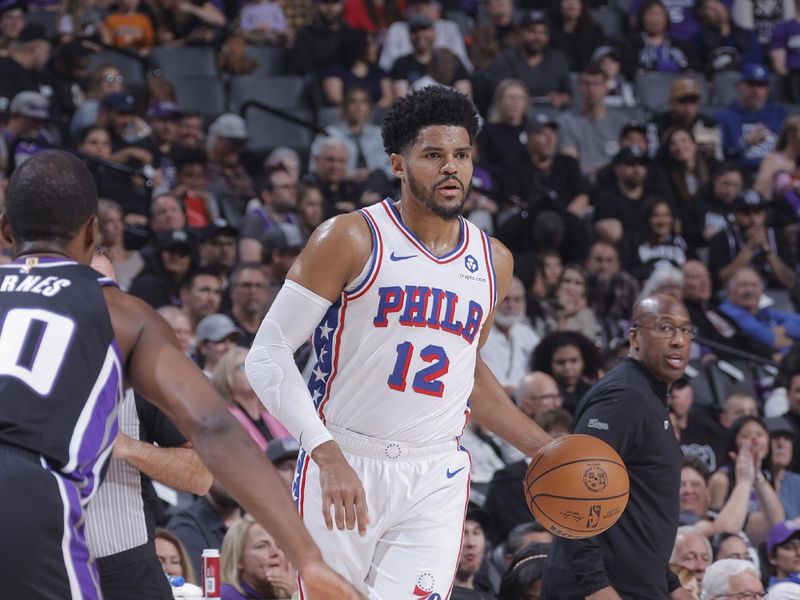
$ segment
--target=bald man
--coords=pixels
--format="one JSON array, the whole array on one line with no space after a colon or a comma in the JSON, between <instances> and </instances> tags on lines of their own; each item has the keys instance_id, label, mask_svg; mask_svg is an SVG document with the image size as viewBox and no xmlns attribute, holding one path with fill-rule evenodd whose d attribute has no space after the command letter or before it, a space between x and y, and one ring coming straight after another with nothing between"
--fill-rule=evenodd
<instances>
[{"instance_id":1,"label":"bald man","mask_svg":"<svg viewBox=\"0 0 800 600\"><path fill-rule=\"evenodd\" d=\"M575 415L575 433L593 435L605 441L617 450L625 463L630 477L630 497L626 510L616 525L598 536L582 540L555 539L549 555L542 596L550 600L611 599L662 600L670 596L673 600L689 598L667 566L678 526L680 479L682 455L670 421L666 401L669 387L684 374L694 333L685 305L668 295L646 296L634 306L628 337L631 349L629 357L622 361L588 392L578 405Z\"/></svg>"}]
</instances>

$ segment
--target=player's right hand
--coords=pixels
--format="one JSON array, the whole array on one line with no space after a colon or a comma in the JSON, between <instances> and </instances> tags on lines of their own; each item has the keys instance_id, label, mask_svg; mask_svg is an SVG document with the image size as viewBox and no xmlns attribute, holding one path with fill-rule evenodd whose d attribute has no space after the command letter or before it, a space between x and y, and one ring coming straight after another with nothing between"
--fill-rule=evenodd
<instances>
[{"instance_id":1,"label":"player's right hand","mask_svg":"<svg viewBox=\"0 0 800 600\"><path fill-rule=\"evenodd\" d=\"M321 561L315 561L307 564L299 573L303 583L304 596L310 600L367 600L341 577Z\"/></svg>"},{"instance_id":2,"label":"player's right hand","mask_svg":"<svg viewBox=\"0 0 800 600\"><path fill-rule=\"evenodd\" d=\"M365 535L368 522L368 514L365 491L357 475L345 458L336 442L330 440L320 445L311 454L320 471L320 480L322 495L322 505L323 517L329 530L333 529L334 521L338 530L353 530L357 523L360 536ZM334 510L334 517L331 519L331 505Z\"/></svg>"}]
</instances>

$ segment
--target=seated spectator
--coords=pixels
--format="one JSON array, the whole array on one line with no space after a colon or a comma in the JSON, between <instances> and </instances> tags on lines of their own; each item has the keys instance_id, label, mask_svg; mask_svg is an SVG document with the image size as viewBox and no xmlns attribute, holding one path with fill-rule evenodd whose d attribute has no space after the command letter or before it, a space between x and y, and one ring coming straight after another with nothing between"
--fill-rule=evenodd
<instances>
[{"instance_id":1,"label":"seated spectator","mask_svg":"<svg viewBox=\"0 0 800 600\"><path fill-rule=\"evenodd\" d=\"M800 525L795 521L785 521L775 525L770 532L769 538L767 542L767 550L773 573L769 581L770 592L773 586L782 583L791 583L796 585L794 592L800 591Z\"/></svg>"},{"instance_id":2,"label":"seated spectator","mask_svg":"<svg viewBox=\"0 0 800 600\"><path fill-rule=\"evenodd\" d=\"M321 189L307 182L301 186L300 194L300 198L297 210L298 223L303 239L307 240L313 232L322 222L324 218L324 199Z\"/></svg>"},{"instance_id":3,"label":"seated spectator","mask_svg":"<svg viewBox=\"0 0 800 600\"><path fill-rule=\"evenodd\" d=\"M126 249L124 243L124 225L122 208L115 202L102 198L98 203L98 232L100 236L100 243L107 249L116 277L116 281L122 291L128 291L132 282L145 266L144 260L139 252Z\"/></svg>"},{"instance_id":4,"label":"seated spectator","mask_svg":"<svg viewBox=\"0 0 800 600\"><path fill-rule=\"evenodd\" d=\"M587 253L588 228L582 219L589 205L590 183L581 173L578 161L574 158L558 152L557 123L542 113L527 121L527 153L517 158L507 156L505 164L499 174L498 194L510 208L498 218L497 236L514 252L540 252L544 250L554 250L567 261L582 261ZM556 220L563 233L560 243L554 247L543 246L543 238L531 236L531 232L539 226L538 222L545 218Z\"/></svg>"},{"instance_id":5,"label":"seated spectator","mask_svg":"<svg viewBox=\"0 0 800 600\"><path fill-rule=\"evenodd\" d=\"M497 55L489 70L496 86L505 79L514 78L524 83L533 102L550 104L557 108L562 108L570 102L569 81L568 77L569 65L566 57L560 50L550 47L550 21L544 12L537 10L525 12L519 22L520 44L515 48L508 48Z\"/></svg>"},{"instance_id":6,"label":"seated spectator","mask_svg":"<svg viewBox=\"0 0 800 600\"><path fill-rule=\"evenodd\" d=\"M779 23L773 28L771 38L769 42L769 53L772 67L776 74L782 78L784 94L787 101L795 103L800 101L800 50L798 46L800 31L800 21L795 13L794 17Z\"/></svg>"},{"instance_id":7,"label":"seated spectator","mask_svg":"<svg viewBox=\"0 0 800 600\"><path fill-rule=\"evenodd\" d=\"M457 24L452 21L442 18L440 3L430 0L408 0L405 15L407 21L397 21L391 24L385 36L379 61L379 66L388 72L397 59L412 52L412 47L410 33L410 20L417 16L423 16L431 22L435 31L435 48L447 48L453 52L468 71L472 71L472 64L468 57L463 36Z\"/></svg>"},{"instance_id":8,"label":"seated spectator","mask_svg":"<svg viewBox=\"0 0 800 600\"><path fill-rule=\"evenodd\" d=\"M579 109L563 113L558 117L560 151L579 160L584 173L592 175L607 164L616 153L618 146L608 141L618 139L623 128L629 122L624 114L609 111L604 103L608 88L606 74L596 66L591 66L580 74L578 89L579 99Z\"/></svg>"},{"instance_id":9,"label":"seated spectator","mask_svg":"<svg viewBox=\"0 0 800 600\"><path fill-rule=\"evenodd\" d=\"M350 0L345 3L343 17L344 21L353 29L366 31L371 34L376 34L384 37L390 25L401 18L401 14L405 6L405 2L401 0L391 0L382 3L372 2L368 0Z\"/></svg>"},{"instance_id":10,"label":"seated spectator","mask_svg":"<svg viewBox=\"0 0 800 600\"><path fill-rule=\"evenodd\" d=\"M411 86L411 92L418 91L432 85L437 85L453 89L467 96L472 96L472 84L470 80L464 77L461 71L462 66L459 60L448 48L435 48L427 66L425 75L414 82Z\"/></svg>"},{"instance_id":11,"label":"seated spectator","mask_svg":"<svg viewBox=\"0 0 800 600\"><path fill-rule=\"evenodd\" d=\"M324 97L328 104L341 107L346 100L347 90L356 87L367 91L370 102L381 108L387 108L395 97L388 73L377 66L377 43L373 36L363 31L357 30L341 42L338 48L339 55L322 80L322 89Z\"/></svg>"},{"instance_id":12,"label":"seated spectator","mask_svg":"<svg viewBox=\"0 0 800 600\"><path fill-rule=\"evenodd\" d=\"M252 598L287 599L297 590L297 573L270 534L247 513L225 533L220 559L220 579L221 583L220 596L222 600L245 600Z\"/></svg>"},{"instance_id":13,"label":"seated spectator","mask_svg":"<svg viewBox=\"0 0 800 600\"><path fill-rule=\"evenodd\" d=\"M181 117L174 102L170 100L157 100L150 104L146 114L148 125L151 131L151 138L154 144L154 148L159 156L159 172L164 181L164 185L169 189L173 188L177 183L176 167L174 153L177 147L178 139L178 125Z\"/></svg>"},{"instance_id":14,"label":"seated spectator","mask_svg":"<svg viewBox=\"0 0 800 600\"><path fill-rule=\"evenodd\" d=\"M659 161L670 186L671 198L676 204L680 214L684 212L691 213L688 207L695 203L695 198L702 188L710 182L711 175L716 166L716 161L712 158L707 158L702 152L690 129L680 126L674 126L664 132L661 138L661 146Z\"/></svg>"},{"instance_id":15,"label":"seated spectator","mask_svg":"<svg viewBox=\"0 0 800 600\"><path fill-rule=\"evenodd\" d=\"M553 26L551 30L551 46L560 49L567 58L570 72L582 72L592 61L594 51L603 41L603 32L599 25L593 21L588 5L582 0L559 0L553 11Z\"/></svg>"},{"instance_id":16,"label":"seated spectator","mask_svg":"<svg viewBox=\"0 0 800 600\"><path fill-rule=\"evenodd\" d=\"M46 76L43 72L49 60L51 45L46 29L41 25L32 23L25 26L14 41L9 46L7 54L0 55L0 111L6 112L13 98L19 93L25 91L37 91L46 97L52 95L52 88Z\"/></svg>"},{"instance_id":17,"label":"seated spectator","mask_svg":"<svg viewBox=\"0 0 800 600\"><path fill-rule=\"evenodd\" d=\"M342 213L347 213L352 211L360 205L361 186L347 176L347 166L350 159L349 154L349 145L343 140L336 137L327 137L316 146L316 154L312 157L313 167L309 169L309 173L304 181L317 187L322 191L325 201L325 214L326 218Z\"/></svg>"},{"instance_id":18,"label":"seated spectator","mask_svg":"<svg viewBox=\"0 0 800 600\"><path fill-rule=\"evenodd\" d=\"M691 245L696 248L707 246L711 239L722 231L726 231L735 220L734 205L736 201L742 194L744 187L744 178L740 168L736 163L728 162L722 164L711 177L710 183L702 188L698 194L695 202L687 207L682 211L681 220L684 233Z\"/></svg>"},{"instance_id":19,"label":"seated spectator","mask_svg":"<svg viewBox=\"0 0 800 600\"><path fill-rule=\"evenodd\" d=\"M699 63L703 66L706 75L710 80L715 74L728 71L739 71L744 63L763 63L762 50L753 31L743 29L731 21L730 5L722 0L703 0L695 4L695 10L702 24L702 29L695 35L693 42Z\"/></svg>"},{"instance_id":20,"label":"seated spectator","mask_svg":"<svg viewBox=\"0 0 800 600\"><path fill-rule=\"evenodd\" d=\"M774 27L780 22L794 18L796 13L794 0L781 0L776 2L769 0L734 0L732 10L732 18L734 23L746 30L752 30L756 32L758 42L763 49L768 49Z\"/></svg>"},{"instance_id":21,"label":"seated spectator","mask_svg":"<svg viewBox=\"0 0 800 600\"><path fill-rule=\"evenodd\" d=\"M609 347L627 338L628 319L640 290L640 283L627 272L622 271L618 249L612 244L600 240L591 245L588 259L585 264L588 274L588 288L589 304L600 320L600 337L604 342L604 346Z\"/></svg>"},{"instance_id":22,"label":"seated spectator","mask_svg":"<svg viewBox=\"0 0 800 600\"><path fill-rule=\"evenodd\" d=\"M765 418L765 423L770 435L770 441L772 464L772 477L777 491L785 512L785 519L792 520L800 516L800 473L789 470L792 460L795 444L794 431L790 422L784 417Z\"/></svg>"},{"instance_id":23,"label":"seated spectator","mask_svg":"<svg viewBox=\"0 0 800 600\"><path fill-rule=\"evenodd\" d=\"M587 286L587 275L584 269L575 263L565 266L562 273L553 298L544 302L543 307L548 332L554 332L573 331L578 332L590 339L594 339L597 333L597 317L588 305Z\"/></svg>"},{"instance_id":24,"label":"seated spectator","mask_svg":"<svg viewBox=\"0 0 800 600\"><path fill-rule=\"evenodd\" d=\"M793 423L792 415L788 412L791 408L790 400L800 393L800 379L794 380L795 374L800 373L800 349L794 348L782 357L778 366L778 372L775 376L772 389L767 392L763 408L764 416L768 418L781 416L786 417L789 423ZM789 469L796 471L800 471L793 463ZM795 439L800 440L800 433L796 432Z\"/></svg>"},{"instance_id":25,"label":"seated spectator","mask_svg":"<svg viewBox=\"0 0 800 600\"><path fill-rule=\"evenodd\" d=\"M174 153L173 157L176 174L176 186L170 191L182 204L185 209L187 224L188 228L200 230L208 227L216 220L221 218L219 205L213 194L206 189L208 182L208 158L206 153L201 149L177 148Z\"/></svg>"},{"instance_id":26,"label":"seated spectator","mask_svg":"<svg viewBox=\"0 0 800 600\"><path fill-rule=\"evenodd\" d=\"M702 581L703 575L712 561L713 551L710 543L707 537L692 526L682 526L678 529L670 561L670 565L679 565L692 572L699 586Z\"/></svg>"},{"instance_id":27,"label":"seated spectator","mask_svg":"<svg viewBox=\"0 0 800 600\"><path fill-rule=\"evenodd\" d=\"M237 263L236 242L240 231L223 219L217 219L200 232L198 247L198 262L200 267L217 274L223 279L223 291L227 286L227 281L232 270Z\"/></svg>"},{"instance_id":28,"label":"seated spectator","mask_svg":"<svg viewBox=\"0 0 800 600\"><path fill-rule=\"evenodd\" d=\"M178 145L184 148L197 149L205 150L205 143L206 139L204 122L204 118L199 114L191 112L182 112L178 133L179 133L179 140Z\"/></svg>"},{"instance_id":29,"label":"seated spectator","mask_svg":"<svg viewBox=\"0 0 800 600\"><path fill-rule=\"evenodd\" d=\"M56 127L63 140L68 138L69 121L73 116L84 97L82 87L90 73L90 61L92 52L86 43L74 41L56 47L54 54L42 75L50 84L52 88L48 97L50 104L51 127Z\"/></svg>"},{"instance_id":30,"label":"seated spectator","mask_svg":"<svg viewBox=\"0 0 800 600\"><path fill-rule=\"evenodd\" d=\"M242 8L239 14L237 32L248 42L252 44L285 45L290 38L290 33L283 10L279 2L272 0L249 0Z\"/></svg>"},{"instance_id":31,"label":"seated spectator","mask_svg":"<svg viewBox=\"0 0 800 600\"><path fill-rule=\"evenodd\" d=\"M483 13L479 17L477 25L470 31L469 36L472 41L468 48L470 58L477 73L486 72L497 55L501 51L518 45L519 34L514 22L514 5L512 0L489 0L485 3Z\"/></svg>"},{"instance_id":32,"label":"seated spectator","mask_svg":"<svg viewBox=\"0 0 800 600\"><path fill-rule=\"evenodd\" d=\"M496 307L493 324L485 343L480 351L483 360L498 381L512 398L515 394L518 384L528 369L533 352L539 341L539 337L527 321L525 289L521 281L514 276L505 299Z\"/></svg>"},{"instance_id":33,"label":"seated spectator","mask_svg":"<svg viewBox=\"0 0 800 600\"><path fill-rule=\"evenodd\" d=\"M488 593L476 588L475 576L483 563L487 548L485 532L488 527L489 516L482 508L472 508L467 510L462 538L460 555L453 584L451 600L491 600L492 596Z\"/></svg>"},{"instance_id":34,"label":"seated spectator","mask_svg":"<svg viewBox=\"0 0 800 600\"><path fill-rule=\"evenodd\" d=\"M114 93L106 96L101 100L96 124L106 128L111 136L111 142L114 159L123 163L135 161L140 167L148 164L155 167L155 157L153 153L156 149L154 144L150 144L148 148L143 147L151 133L150 127L138 113L138 109L133 95L126 93Z\"/></svg>"},{"instance_id":35,"label":"seated spectator","mask_svg":"<svg viewBox=\"0 0 800 600\"><path fill-rule=\"evenodd\" d=\"M269 279L275 282L278 287L282 286L290 269L306 242L298 226L290 223L280 223L269 231L264 240L266 269Z\"/></svg>"},{"instance_id":36,"label":"seated spectator","mask_svg":"<svg viewBox=\"0 0 800 600\"><path fill-rule=\"evenodd\" d=\"M110 13L106 18L100 31L103 43L116 48L133 50L143 57L147 56L155 41L155 33L152 21L144 12L140 11L140 0L122 0L117 7L116 11Z\"/></svg>"},{"instance_id":37,"label":"seated spectator","mask_svg":"<svg viewBox=\"0 0 800 600\"><path fill-rule=\"evenodd\" d=\"M498 180L505 165L519 157L526 156L526 146L523 140L527 122L527 113L530 103L527 87L518 79L506 79L497 86L488 115L487 121L480 130L476 139L479 152L478 164L486 168L494 180Z\"/></svg>"},{"instance_id":38,"label":"seated spectator","mask_svg":"<svg viewBox=\"0 0 800 600\"><path fill-rule=\"evenodd\" d=\"M25 25L25 16L24 3L13 1L3 4L0 8L0 53L7 51L11 44L17 40Z\"/></svg>"},{"instance_id":39,"label":"seated spectator","mask_svg":"<svg viewBox=\"0 0 800 600\"><path fill-rule=\"evenodd\" d=\"M655 294L662 294L674 297L677 301L682 302L683 285L684 285L683 275L681 271L667 262L662 262L655 267L650 275L643 283L640 299L651 296Z\"/></svg>"},{"instance_id":40,"label":"seated spectator","mask_svg":"<svg viewBox=\"0 0 800 600\"><path fill-rule=\"evenodd\" d=\"M342 15L344 4L344 0L327 0L323 2L313 3L313 14L310 23L298 28L294 44L287 57L288 68L291 73L304 76L311 74L319 81L333 63L339 48L354 31L344 22Z\"/></svg>"},{"instance_id":41,"label":"seated spectator","mask_svg":"<svg viewBox=\"0 0 800 600\"><path fill-rule=\"evenodd\" d=\"M149 226L152 233L156 236L178 230L182 230L186 228L187 222L185 211L183 206L177 198L170 194L164 194L154 198L150 207L150 217ZM190 244L195 240L187 238Z\"/></svg>"},{"instance_id":42,"label":"seated spectator","mask_svg":"<svg viewBox=\"0 0 800 600\"><path fill-rule=\"evenodd\" d=\"M155 247L156 251L154 258L149 262L145 268L133 281L129 290L130 294L140 298L155 308L166 305L179 306L181 302L180 297L180 290L193 265L192 247L185 232L181 230L176 230L160 234L157 238Z\"/></svg>"},{"instance_id":43,"label":"seated spectator","mask_svg":"<svg viewBox=\"0 0 800 600\"><path fill-rule=\"evenodd\" d=\"M710 507L719 511L730 498L737 485L739 475L735 468L739 454L743 452L750 455L741 462L753 462L756 471L752 476L752 490L749 495L748 517L745 529L749 539L756 545L766 541L773 526L785 518L782 504L773 486L771 468L771 451L768 432L762 420L757 417L742 417L731 426L729 437L728 452L731 457L728 462L716 471L709 480Z\"/></svg>"},{"instance_id":44,"label":"seated spectator","mask_svg":"<svg viewBox=\"0 0 800 600\"><path fill-rule=\"evenodd\" d=\"M725 158L729 160L737 160L742 167L749 172L754 172L762 159L774 150L781 125L788 113L784 108L767 100L770 76L766 68L760 64L748 63L743 66L741 79L737 84L738 99L733 101L728 107L716 113L715 117L722 129Z\"/></svg>"},{"instance_id":45,"label":"seated spectator","mask_svg":"<svg viewBox=\"0 0 800 600\"><path fill-rule=\"evenodd\" d=\"M262 258L264 236L278 223L297 223L298 219L294 212L297 207L298 199L298 184L292 181L290 173L282 167L277 166L267 169L258 181L257 188L259 202L255 205L252 201L243 219L239 241L239 257L244 262L260 262Z\"/></svg>"},{"instance_id":46,"label":"seated spectator","mask_svg":"<svg viewBox=\"0 0 800 600\"><path fill-rule=\"evenodd\" d=\"M9 114L8 120L0 135L0 176L10 177L13 171L29 158L52 145L56 141L44 125L49 119L49 103L47 99L37 92L25 91L16 95L12 100L8 110Z\"/></svg>"},{"instance_id":47,"label":"seated spectator","mask_svg":"<svg viewBox=\"0 0 800 600\"><path fill-rule=\"evenodd\" d=\"M207 190L216 197L220 206L221 216L236 227L239 223L248 201L255 196L255 188L253 180L242 163L242 155L248 136L247 128L244 119L238 115L228 113L220 116L210 125L208 132L208 166L210 179Z\"/></svg>"},{"instance_id":48,"label":"seated spectator","mask_svg":"<svg viewBox=\"0 0 800 600\"><path fill-rule=\"evenodd\" d=\"M742 560L752 560L750 554L751 550L743 538L743 534L721 534L716 545L715 561L721 560L727 558L732 558Z\"/></svg>"},{"instance_id":49,"label":"seated spectator","mask_svg":"<svg viewBox=\"0 0 800 600\"><path fill-rule=\"evenodd\" d=\"M694 7L687 5L680 0L663 0L663 4L669 16L669 30L670 36L684 43L689 43L693 36L699 31L700 27ZM642 25L640 16L646 0L633 0L628 8L629 20L629 29L634 30Z\"/></svg>"},{"instance_id":50,"label":"seated spectator","mask_svg":"<svg viewBox=\"0 0 800 600\"><path fill-rule=\"evenodd\" d=\"M193 271L184 279L179 292L182 307L190 321L191 325L194 331L201 320L206 317L219 311L221 303L222 291L222 278L218 271L201 267Z\"/></svg>"},{"instance_id":51,"label":"seated spectator","mask_svg":"<svg viewBox=\"0 0 800 600\"><path fill-rule=\"evenodd\" d=\"M782 215L779 221L783 222L784 217L790 221L794 222L800 219L800 199L797 195L797 178L799 174L797 166L797 162L800 157L800 115L793 115L786 118L782 125L775 150L764 157L759 166L753 189L759 193L765 200L772 201L774 209Z\"/></svg>"},{"instance_id":52,"label":"seated spectator","mask_svg":"<svg viewBox=\"0 0 800 600\"><path fill-rule=\"evenodd\" d=\"M273 284L269 279L260 263L254 263L240 262L232 272L229 279L230 283L229 290L231 305L228 313L240 330L237 342L241 346L248 348L252 345L259 327L276 293Z\"/></svg>"},{"instance_id":53,"label":"seated spectator","mask_svg":"<svg viewBox=\"0 0 800 600\"><path fill-rule=\"evenodd\" d=\"M182 353L187 356L194 359L192 345L194 335L189 320L181 309L175 306L164 305L157 309L158 314L164 319L174 332L179 344Z\"/></svg>"},{"instance_id":54,"label":"seated spectator","mask_svg":"<svg viewBox=\"0 0 800 600\"><path fill-rule=\"evenodd\" d=\"M670 88L669 105L670 109L657 115L654 121L657 128L657 139L660 140L667 130L676 127L683 127L690 131L696 143L706 158L719 160L723 159L721 130L715 119L700 112L700 106L701 90L696 79L689 77L681 77L674 80ZM654 147L653 152L658 149Z\"/></svg>"},{"instance_id":55,"label":"seated spectator","mask_svg":"<svg viewBox=\"0 0 800 600\"><path fill-rule=\"evenodd\" d=\"M751 561L732 559L723 559L712 564L708 569L702 584L701 598L710 599L730 597L739 598L763 598L765 594L758 571Z\"/></svg>"},{"instance_id":56,"label":"seated spectator","mask_svg":"<svg viewBox=\"0 0 800 600\"><path fill-rule=\"evenodd\" d=\"M687 260L693 257L684 238L676 230L676 225L672 208L669 202L656 196L652 196L645 200L643 208L644 218L638 232L632 235L631 251L628 267L625 269L642 282L649 278L657 267L665 263L679 269L683 267Z\"/></svg>"},{"instance_id":57,"label":"seated spectator","mask_svg":"<svg viewBox=\"0 0 800 600\"><path fill-rule=\"evenodd\" d=\"M541 598L541 586L545 568L549 544L534 543L526 545L515 554L511 560L507 571L503 577L498 596L501 600L537 598Z\"/></svg>"},{"instance_id":58,"label":"seated spectator","mask_svg":"<svg viewBox=\"0 0 800 600\"><path fill-rule=\"evenodd\" d=\"M259 447L265 451L270 440L291 436L282 424L265 410L249 383L244 373L243 366L248 350L244 348L236 346L234 341L238 328L232 327L232 321L224 315L218 315L224 318L219 320L220 325L224 324L224 331L230 331L228 338L230 345L228 350L220 357L211 377L212 382L228 405L229 410Z\"/></svg>"},{"instance_id":59,"label":"seated spectator","mask_svg":"<svg viewBox=\"0 0 800 600\"><path fill-rule=\"evenodd\" d=\"M599 46L592 55L590 63L595 64L605 73L607 82L607 91L604 103L610 107L632 107L637 105L633 87L622 71L622 63L618 50L612 46Z\"/></svg>"},{"instance_id":60,"label":"seated spectator","mask_svg":"<svg viewBox=\"0 0 800 600\"><path fill-rule=\"evenodd\" d=\"M192 584L197 583L192 565L187 556L186 550L180 540L170 532L161 528L156 528L155 533L155 544L156 554L161 564L165 574L172 577L183 577L186 582Z\"/></svg>"},{"instance_id":61,"label":"seated spectator","mask_svg":"<svg viewBox=\"0 0 800 600\"><path fill-rule=\"evenodd\" d=\"M639 9L637 17L637 35L633 40L632 46L636 56L636 66L638 70L674 73L688 70L694 68L694 57L688 45L677 39L673 39L669 32L670 26L670 19L665 6L661 0L646 0Z\"/></svg>"},{"instance_id":62,"label":"seated spectator","mask_svg":"<svg viewBox=\"0 0 800 600\"><path fill-rule=\"evenodd\" d=\"M620 242L625 232L635 231L643 221L643 200L645 196L645 184L648 175L649 159L636 145L629 148L622 148L614 157L612 162L613 182L609 185L598 185L591 203L595 206L594 219L594 230L600 240L613 244Z\"/></svg>"},{"instance_id":63,"label":"seated spectator","mask_svg":"<svg viewBox=\"0 0 800 600\"><path fill-rule=\"evenodd\" d=\"M194 0L190 2L181 2L177 0L161 0L157 2L146 0L143 12L149 16L155 26L155 43L159 46L177 47L175 46L212 44L218 37L222 29L226 24L226 19L218 4L211 0Z\"/></svg>"},{"instance_id":64,"label":"seated spectator","mask_svg":"<svg viewBox=\"0 0 800 600\"><path fill-rule=\"evenodd\" d=\"M90 76L84 101L79 105L70 122L70 132L73 136L84 129L96 123L101 99L109 94L125 92L125 80L118 68L109 64L98 66Z\"/></svg>"},{"instance_id":65,"label":"seated spectator","mask_svg":"<svg viewBox=\"0 0 800 600\"><path fill-rule=\"evenodd\" d=\"M583 395L600 376L600 357L596 348L589 339L575 331L562 331L548 334L535 349L530 369L548 374L556 380L561 394L563 408L573 414Z\"/></svg>"},{"instance_id":66,"label":"seated spectator","mask_svg":"<svg viewBox=\"0 0 800 600\"><path fill-rule=\"evenodd\" d=\"M688 424L689 413L694 400L694 395L693 390L687 378L678 379L671 387L667 399L667 406L669 410L670 421L673 427L678 442L680 442L683 431L687 428ZM681 449L685 456L687 455L682 445Z\"/></svg>"},{"instance_id":67,"label":"seated spectator","mask_svg":"<svg viewBox=\"0 0 800 600\"><path fill-rule=\"evenodd\" d=\"M297 462L301 448L298 442L292 437L276 438L268 444L267 451L267 456L270 461L284 480L289 490L293 485Z\"/></svg>"}]
</instances>

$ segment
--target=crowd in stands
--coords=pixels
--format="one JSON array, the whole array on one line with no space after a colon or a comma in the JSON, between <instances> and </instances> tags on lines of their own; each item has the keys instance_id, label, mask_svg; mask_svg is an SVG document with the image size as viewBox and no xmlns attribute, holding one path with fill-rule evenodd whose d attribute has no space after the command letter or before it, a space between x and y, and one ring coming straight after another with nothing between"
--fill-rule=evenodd
<instances>
[{"instance_id":1,"label":"crowd in stands","mask_svg":"<svg viewBox=\"0 0 800 600\"><path fill-rule=\"evenodd\" d=\"M671 562L686 587L712 596L725 582L761 580L772 598L800 598L800 316L800 167L800 2L781 0L0 0L0 209L8 178L21 163L46 147L67 148L86 161L101 197L98 226L121 288L155 306L231 407L231 411L292 485L298 446L258 401L240 367L262 319L309 236L324 219L381 201L399 190L380 135L380 115L394 99L429 85L449 86L473 98L484 122L473 147L475 170L464 209L467 218L506 244L515 256L515 279L497 314L481 356L521 409L554 437L571 432L573 411L588 388L626 355L630 310L639 296L660 291L682 299L697 329L687 375L671 389L668 404L685 460L681 478L681 524ZM551 535L534 522L523 497L524 455L472 424L461 441L472 453L472 494L453 598L536 599ZM203 498L178 497L162 514L155 544L166 573L196 580L203 548L222 549L223 598L289 598L297 591L293 569L272 538L216 484ZM307 343L295 357L306 377L314 369L315 350ZM11 253L0 239L0 262Z\"/></svg>"}]
</instances>

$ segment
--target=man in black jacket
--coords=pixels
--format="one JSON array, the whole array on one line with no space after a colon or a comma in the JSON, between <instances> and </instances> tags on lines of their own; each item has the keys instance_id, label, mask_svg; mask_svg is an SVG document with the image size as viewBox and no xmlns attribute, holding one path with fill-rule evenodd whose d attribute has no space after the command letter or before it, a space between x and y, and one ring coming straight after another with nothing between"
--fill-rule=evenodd
<instances>
[{"instance_id":1,"label":"man in black jacket","mask_svg":"<svg viewBox=\"0 0 800 600\"><path fill-rule=\"evenodd\" d=\"M575 433L593 435L605 441L617 450L625 463L630 477L630 498L626 509L619 521L609 530L595 537L581 540L553 539L541 596L547 600L608 599L664 600L669 595L675 600L688 597L675 576L670 573L668 564L678 525L680 477L682 455L670 422L666 401L668 388L683 375L689 356L693 330L686 308L674 298L655 294L640 300L634 308L629 336L631 354L589 391L576 410Z\"/></svg>"}]
</instances>

